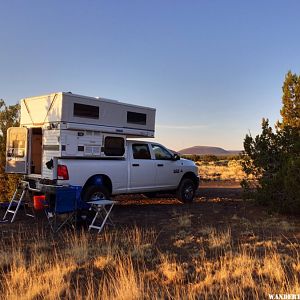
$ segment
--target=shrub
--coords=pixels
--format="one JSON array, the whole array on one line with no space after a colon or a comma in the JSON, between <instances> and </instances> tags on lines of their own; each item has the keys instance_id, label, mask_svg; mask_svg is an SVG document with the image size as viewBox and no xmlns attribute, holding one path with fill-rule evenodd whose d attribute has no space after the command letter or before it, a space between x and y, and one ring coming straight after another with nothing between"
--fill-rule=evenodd
<instances>
[{"instance_id":1,"label":"shrub","mask_svg":"<svg viewBox=\"0 0 300 300\"><path fill-rule=\"evenodd\" d=\"M283 106L281 113L283 118L281 123L278 123L274 130L270 127L267 119L263 119L262 124L262 133L258 135L254 138L250 135L246 135L244 142L244 150L245 159L243 163L243 168L246 174L254 176L256 183L253 190L253 186L249 180L244 180L242 184L245 190L246 195L254 197L259 203L267 205L278 211L289 212L300 212L300 118L300 77L289 72L286 77L283 88Z\"/></svg>"}]
</instances>

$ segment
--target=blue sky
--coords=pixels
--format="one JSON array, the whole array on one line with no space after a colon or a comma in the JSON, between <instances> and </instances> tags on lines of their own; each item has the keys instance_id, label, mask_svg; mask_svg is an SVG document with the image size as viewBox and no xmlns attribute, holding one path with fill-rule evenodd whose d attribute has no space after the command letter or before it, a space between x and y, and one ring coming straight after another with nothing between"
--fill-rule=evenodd
<instances>
[{"instance_id":1,"label":"blue sky","mask_svg":"<svg viewBox=\"0 0 300 300\"><path fill-rule=\"evenodd\" d=\"M300 74L300 2L296 0L234 1L167 1L82 1L71 0L32 1L1 0L0 5L0 97L12 104L24 97L59 91L71 91L78 94L104 97L157 108L156 140L175 150L196 145L222 146L226 149L242 149L243 137L250 131L253 135L259 132L262 117L268 117L272 124L280 117L279 112L281 105L281 87L287 70Z\"/></svg>"}]
</instances>

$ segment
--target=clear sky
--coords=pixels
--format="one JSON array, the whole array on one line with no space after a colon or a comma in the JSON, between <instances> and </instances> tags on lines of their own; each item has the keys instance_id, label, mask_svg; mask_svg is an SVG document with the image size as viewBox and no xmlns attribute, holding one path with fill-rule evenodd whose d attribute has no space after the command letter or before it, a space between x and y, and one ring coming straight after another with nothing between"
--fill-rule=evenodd
<instances>
[{"instance_id":1,"label":"clear sky","mask_svg":"<svg viewBox=\"0 0 300 300\"><path fill-rule=\"evenodd\" d=\"M280 117L279 112L281 105L281 87L287 70L300 74L300 1L295 0L223 1L178 1L172 0L130 1L24 0L0 0L0 97L12 104L25 97L60 91L66 91L91 96L99 96L157 108L156 140L175 150L197 145L220 146L226 149L242 149L243 139L247 132L258 134L262 117L268 117L272 124Z\"/></svg>"}]
</instances>

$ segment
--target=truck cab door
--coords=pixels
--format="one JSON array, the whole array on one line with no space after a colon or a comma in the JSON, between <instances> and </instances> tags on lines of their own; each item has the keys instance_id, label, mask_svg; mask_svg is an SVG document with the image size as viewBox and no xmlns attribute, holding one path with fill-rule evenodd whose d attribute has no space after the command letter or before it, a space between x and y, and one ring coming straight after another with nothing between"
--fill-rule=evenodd
<instances>
[{"instance_id":1,"label":"truck cab door","mask_svg":"<svg viewBox=\"0 0 300 300\"><path fill-rule=\"evenodd\" d=\"M155 183L158 188L169 189L173 189L177 187L181 179L183 171L182 170L180 161L173 159L173 155L164 147L158 144L151 144L152 150L155 158L156 178L156 183Z\"/></svg>"},{"instance_id":2,"label":"truck cab door","mask_svg":"<svg viewBox=\"0 0 300 300\"><path fill-rule=\"evenodd\" d=\"M134 192L145 192L153 190L157 187L155 185L156 177L156 172L149 147L148 143L135 143L130 145L131 149L129 155L130 155L129 176L129 191Z\"/></svg>"},{"instance_id":3,"label":"truck cab door","mask_svg":"<svg viewBox=\"0 0 300 300\"><path fill-rule=\"evenodd\" d=\"M6 155L6 167L5 169L6 173L12 173L27 174L28 170L28 129L19 127L12 127L8 128L7 132Z\"/></svg>"}]
</instances>

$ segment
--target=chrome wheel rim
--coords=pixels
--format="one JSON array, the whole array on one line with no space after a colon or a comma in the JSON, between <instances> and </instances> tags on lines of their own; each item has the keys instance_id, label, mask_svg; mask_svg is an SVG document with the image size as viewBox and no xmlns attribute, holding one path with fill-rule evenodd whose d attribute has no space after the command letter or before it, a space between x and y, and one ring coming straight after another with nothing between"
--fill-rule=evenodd
<instances>
[{"instance_id":1,"label":"chrome wheel rim","mask_svg":"<svg viewBox=\"0 0 300 300\"><path fill-rule=\"evenodd\" d=\"M188 186L184 189L183 195L184 194L185 199L191 199L193 197L194 191L193 186L190 185Z\"/></svg>"}]
</instances>

